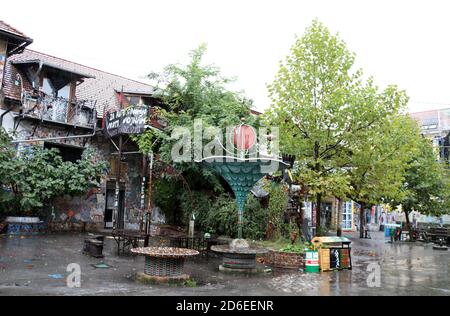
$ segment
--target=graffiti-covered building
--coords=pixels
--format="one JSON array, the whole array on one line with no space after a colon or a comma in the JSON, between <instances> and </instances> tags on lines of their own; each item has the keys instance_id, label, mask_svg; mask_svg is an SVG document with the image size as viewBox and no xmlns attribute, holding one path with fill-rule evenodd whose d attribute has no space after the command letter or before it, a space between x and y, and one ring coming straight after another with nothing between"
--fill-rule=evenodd
<instances>
[{"instance_id":1,"label":"graffiti-covered building","mask_svg":"<svg viewBox=\"0 0 450 316\"><path fill-rule=\"evenodd\" d=\"M80 228L95 229L112 228L117 171L118 154L117 139L105 135L103 127L105 115L129 105L146 105L150 108L158 102L152 97L154 90L149 85L43 53L31 50L27 47L33 42L27 36L0 20L0 125L12 136L19 151L31 146L37 145L46 148L58 148L64 161L76 161L87 147L96 149L99 159L109 161L109 168L105 171L100 188L91 189L85 196L73 198L61 197L54 204L50 221L55 229L73 229ZM123 155L120 163L119 226L130 229L138 229L141 206L141 185L143 173L143 157L138 152L135 144L126 137L123 140Z\"/></svg>"}]
</instances>

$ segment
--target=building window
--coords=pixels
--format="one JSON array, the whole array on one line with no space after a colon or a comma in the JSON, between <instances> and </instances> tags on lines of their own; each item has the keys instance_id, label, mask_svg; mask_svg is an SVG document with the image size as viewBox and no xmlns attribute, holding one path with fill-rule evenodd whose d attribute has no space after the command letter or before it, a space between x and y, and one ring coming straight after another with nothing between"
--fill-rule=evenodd
<instances>
[{"instance_id":1,"label":"building window","mask_svg":"<svg viewBox=\"0 0 450 316\"><path fill-rule=\"evenodd\" d=\"M352 228L353 217L352 206L352 202L345 202L344 207L342 225L342 229L345 230L351 230Z\"/></svg>"},{"instance_id":2,"label":"building window","mask_svg":"<svg viewBox=\"0 0 450 316\"><path fill-rule=\"evenodd\" d=\"M71 84L69 83L63 87L58 90L56 90L50 79L45 77L43 80L42 88L42 92L49 96L58 97L63 98L67 100L70 98L70 94Z\"/></svg>"},{"instance_id":3,"label":"building window","mask_svg":"<svg viewBox=\"0 0 450 316\"><path fill-rule=\"evenodd\" d=\"M63 98L68 100L70 97L70 83L68 84L62 88L58 90L56 96L59 97Z\"/></svg>"},{"instance_id":4,"label":"building window","mask_svg":"<svg viewBox=\"0 0 450 316\"><path fill-rule=\"evenodd\" d=\"M42 92L43 92L47 95L53 96L54 94L54 89L52 84L50 80L51 79L45 78L43 80L42 88Z\"/></svg>"},{"instance_id":5,"label":"building window","mask_svg":"<svg viewBox=\"0 0 450 316\"><path fill-rule=\"evenodd\" d=\"M126 96L126 98L129 104L132 105L137 105L141 104L141 97L139 96Z\"/></svg>"}]
</instances>

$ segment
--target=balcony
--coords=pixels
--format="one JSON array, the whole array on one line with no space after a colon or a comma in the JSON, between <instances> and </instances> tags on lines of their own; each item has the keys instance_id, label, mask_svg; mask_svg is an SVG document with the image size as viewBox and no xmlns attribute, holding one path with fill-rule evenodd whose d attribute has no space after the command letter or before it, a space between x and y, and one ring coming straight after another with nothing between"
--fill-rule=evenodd
<instances>
[{"instance_id":1,"label":"balcony","mask_svg":"<svg viewBox=\"0 0 450 316\"><path fill-rule=\"evenodd\" d=\"M84 100L70 101L64 98L48 96L48 95L37 96L27 93L22 97L22 111L21 118L34 119L49 123L54 123L89 129L93 129L96 121L95 101L89 100Z\"/></svg>"}]
</instances>

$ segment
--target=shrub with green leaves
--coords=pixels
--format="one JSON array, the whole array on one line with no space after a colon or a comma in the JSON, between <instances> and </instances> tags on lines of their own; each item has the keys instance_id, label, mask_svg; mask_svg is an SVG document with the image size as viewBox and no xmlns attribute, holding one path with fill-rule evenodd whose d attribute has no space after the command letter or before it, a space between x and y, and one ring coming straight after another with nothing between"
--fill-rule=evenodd
<instances>
[{"instance_id":1,"label":"shrub with green leaves","mask_svg":"<svg viewBox=\"0 0 450 316\"><path fill-rule=\"evenodd\" d=\"M267 181L264 183L264 187L269 193L268 218L268 224L273 226L274 234L272 237L276 239L282 236L282 235L289 234L289 229L286 229L284 222L284 213L286 210L288 202L288 198L287 191L285 186L274 182Z\"/></svg>"},{"instance_id":2,"label":"shrub with green leaves","mask_svg":"<svg viewBox=\"0 0 450 316\"><path fill-rule=\"evenodd\" d=\"M18 154L5 131L0 130L0 140L1 144L0 159L0 210L6 215L36 215L43 214L44 208L50 204L56 197L66 195L75 196L84 194L91 187L98 185L102 174L106 171L107 163L97 159L94 151L90 149L85 150L81 159L74 163L70 162L64 162L56 149L46 149L36 146Z\"/></svg>"}]
</instances>

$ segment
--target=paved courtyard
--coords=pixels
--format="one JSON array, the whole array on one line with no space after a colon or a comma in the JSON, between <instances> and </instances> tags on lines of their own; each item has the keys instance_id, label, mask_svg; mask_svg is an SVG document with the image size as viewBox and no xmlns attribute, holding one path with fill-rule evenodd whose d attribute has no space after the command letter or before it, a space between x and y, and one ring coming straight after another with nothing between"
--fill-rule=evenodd
<instances>
[{"instance_id":1,"label":"paved courtyard","mask_svg":"<svg viewBox=\"0 0 450 316\"><path fill-rule=\"evenodd\" d=\"M219 258L213 257L208 260L199 258L189 260L186 265L186 270L197 283L196 287L187 287L163 285L146 285L134 281L135 273L143 270L144 261L142 257L116 256L116 245L113 239L105 239L104 259L96 259L82 254L83 241L86 235L80 234L63 234L28 237L16 237L0 236L0 295L183 295L264 295L268 296L281 295L450 295L450 251L434 251L431 244L411 243L386 244L382 233L372 233L373 239L360 240L356 234L346 235L352 239L353 269L315 274L307 274L301 271L279 270L257 275L228 274L218 271ZM81 267L81 288L66 288L66 268L69 263L78 263ZM378 263L380 270L380 287L369 287L367 281L374 280L370 274L377 270L367 271L368 266L376 268ZM92 266L101 262L111 265L109 269L99 269Z\"/></svg>"}]
</instances>

